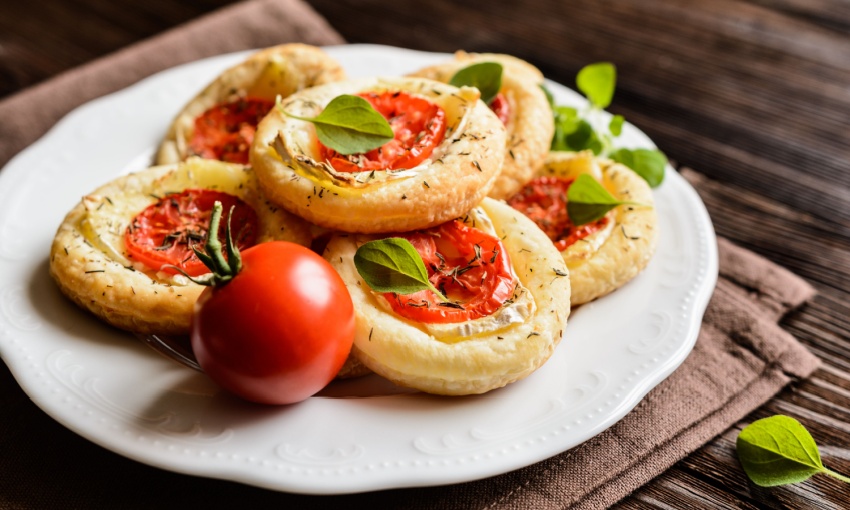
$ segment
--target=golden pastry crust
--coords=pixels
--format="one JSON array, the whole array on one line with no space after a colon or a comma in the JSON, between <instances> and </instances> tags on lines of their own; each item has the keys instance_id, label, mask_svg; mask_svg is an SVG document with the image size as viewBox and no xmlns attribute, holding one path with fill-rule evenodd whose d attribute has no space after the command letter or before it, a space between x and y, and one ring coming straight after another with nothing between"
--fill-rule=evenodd
<instances>
[{"instance_id":1,"label":"golden pastry crust","mask_svg":"<svg viewBox=\"0 0 850 510\"><path fill-rule=\"evenodd\" d=\"M113 326L138 334L160 334L171 335L188 334L194 304L204 288L179 275L169 275L132 262L124 248L124 233L136 215L167 192L179 192L188 188L213 188L241 198L255 210L259 224L258 242L285 240L309 246L310 234L306 223L269 202L262 193L252 170L243 166L192 158L178 165L157 166L118 178L87 195L70 212L59 227L51 247L49 270L62 292L77 304Z\"/></svg>"},{"instance_id":2,"label":"golden pastry crust","mask_svg":"<svg viewBox=\"0 0 850 510\"><path fill-rule=\"evenodd\" d=\"M488 196L499 199L503 199L513 195L534 176L535 172L542 164L550 147L554 131L553 113L541 86L544 82L543 75L537 68L526 62L513 56L500 54L478 54L459 51L455 53L455 60L419 70L412 75L419 76L447 83L456 72L472 64L483 62L497 62L503 65L502 87L501 91L511 107L511 111L508 123L504 165L501 173Z\"/></svg>"},{"instance_id":3,"label":"golden pastry crust","mask_svg":"<svg viewBox=\"0 0 850 510\"><path fill-rule=\"evenodd\" d=\"M538 174L574 178L583 172L592 175L618 200L633 202L641 205L622 205L609 212L611 219L608 228L572 245L561 253L569 269L572 289L571 300L573 306L585 303L612 292L632 279L646 267L655 252L658 234L656 213L652 191L646 181L626 166L609 160L596 158L590 151L576 152L552 152Z\"/></svg>"},{"instance_id":4,"label":"golden pastry crust","mask_svg":"<svg viewBox=\"0 0 850 510\"><path fill-rule=\"evenodd\" d=\"M305 44L291 43L268 48L253 54L244 61L225 71L189 102L184 107L173 121L157 152L156 163L160 165L179 162L192 155L189 148L196 118L215 105L242 97L249 97L274 101L277 95L286 97L300 90L317 85L345 79L345 72L339 64L319 48Z\"/></svg>"},{"instance_id":5,"label":"golden pastry crust","mask_svg":"<svg viewBox=\"0 0 850 510\"><path fill-rule=\"evenodd\" d=\"M563 259L546 236L527 218L502 202L485 198L479 207L478 220L491 221L495 235L502 239L511 260L515 273L531 300L530 315L521 323L493 324L490 317L469 322L477 322L484 328L469 336L447 336L430 331L422 325L396 315L382 305L381 297L374 294L360 277L353 263L353 256L358 246L376 236L352 235L337 235L330 241L324 255L342 276L354 301L356 321L353 355L378 374L398 384L430 393L450 395L479 394L527 377L548 359L560 340L569 315L570 284ZM452 331L453 326L441 329Z\"/></svg>"},{"instance_id":6,"label":"golden pastry crust","mask_svg":"<svg viewBox=\"0 0 850 510\"><path fill-rule=\"evenodd\" d=\"M373 233L421 229L436 225L461 215L480 201L490 189L502 165L504 154L505 130L498 118L480 101L477 88L459 88L420 78L365 78L315 87L290 96L280 106L291 114L308 118L314 117L334 98L340 95L367 92L403 91L438 104L446 112L447 126L445 137L426 160L414 168L389 171L345 173L337 172L320 158L314 125L289 117L276 108L258 126L251 152L251 161L267 194L287 209L322 227L349 232Z\"/></svg>"}]
</instances>

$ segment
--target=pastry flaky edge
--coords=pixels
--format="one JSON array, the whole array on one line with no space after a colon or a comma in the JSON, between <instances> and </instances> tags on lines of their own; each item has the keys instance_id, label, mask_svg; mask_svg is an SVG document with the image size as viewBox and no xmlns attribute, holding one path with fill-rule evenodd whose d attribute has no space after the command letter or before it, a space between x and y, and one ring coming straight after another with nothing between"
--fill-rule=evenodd
<instances>
[{"instance_id":1,"label":"pastry flaky edge","mask_svg":"<svg viewBox=\"0 0 850 510\"><path fill-rule=\"evenodd\" d=\"M517 278L533 297L535 308L533 314L524 322L450 341L437 339L415 322L402 318L385 308L359 275L353 263L353 256L359 244L376 237L360 235L338 235L332 238L323 255L335 267L346 283L355 305L356 327L352 355L376 373L400 385L435 394L450 395L480 394L525 378L548 360L561 339L570 311L570 283L564 261L547 236L527 218L501 201L484 198L479 207L489 218L509 255Z\"/></svg>"},{"instance_id":2,"label":"pastry flaky edge","mask_svg":"<svg viewBox=\"0 0 850 510\"><path fill-rule=\"evenodd\" d=\"M287 98L260 123L251 149L250 160L267 194L288 210L324 228L349 232L373 233L414 230L431 227L463 214L487 195L500 171L504 157L505 129L497 117L479 99L479 91L473 87L458 88L430 80L404 77L378 77L331 83L302 91ZM337 95L371 92L403 91L440 105L446 113L448 127L444 138L425 161L414 168L389 171L338 173L321 159L314 125L291 117L280 111L307 118L315 117Z\"/></svg>"},{"instance_id":3,"label":"pastry flaky edge","mask_svg":"<svg viewBox=\"0 0 850 510\"><path fill-rule=\"evenodd\" d=\"M196 118L215 105L240 98L250 97L274 101L278 95L285 97L308 87L345 79L346 75L342 67L320 48L300 43L292 43L267 48L250 55L246 60L224 71L183 107L171 123L167 132L157 151L155 163L160 165L179 162L191 156L188 145L192 135Z\"/></svg>"},{"instance_id":4,"label":"pastry flaky edge","mask_svg":"<svg viewBox=\"0 0 850 510\"><path fill-rule=\"evenodd\" d=\"M237 196L254 208L258 218L259 228L257 241L284 240L308 246L311 238L308 225L267 200L260 190L252 170L244 166L192 158L183 163L153 167L118 178L87 194L65 217L58 229L50 250L49 271L62 293L78 305L113 326L138 334L176 335L189 333L194 304L204 288L181 276L171 276L132 262L124 249L123 235L136 214L157 200L153 197L198 186L199 182L214 182L217 190Z\"/></svg>"},{"instance_id":5,"label":"pastry flaky edge","mask_svg":"<svg viewBox=\"0 0 850 510\"><path fill-rule=\"evenodd\" d=\"M645 180L625 165L606 159L596 158L591 151L573 152L556 152L549 153L544 166L538 171L539 175L551 175L573 179L582 173L593 175L617 200L634 203L619 206L609 212L613 224L603 239L586 242L580 241L561 252L569 269L572 289L571 302L575 306L588 302L613 292L634 278L647 267L655 252L658 240L658 224L653 192Z\"/></svg>"},{"instance_id":6,"label":"pastry flaky edge","mask_svg":"<svg viewBox=\"0 0 850 510\"><path fill-rule=\"evenodd\" d=\"M541 87L544 83L544 76L537 68L525 61L510 55L486 53L470 53L459 51L454 54L454 60L421 69L411 74L447 83L456 72L472 64L484 62L496 62L502 64L503 68L501 90L511 107L507 130L504 166L488 196L499 199L505 199L511 196L533 177L534 173L542 164L549 150L554 132L554 123L552 110L545 93Z\"/></svg>"}]
</instances>

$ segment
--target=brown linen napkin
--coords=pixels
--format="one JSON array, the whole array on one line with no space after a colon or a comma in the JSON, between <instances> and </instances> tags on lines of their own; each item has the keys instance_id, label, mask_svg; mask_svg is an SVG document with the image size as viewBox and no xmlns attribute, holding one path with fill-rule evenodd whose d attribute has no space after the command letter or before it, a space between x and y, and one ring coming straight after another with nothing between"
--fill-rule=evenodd
<instances>
[{"instance_id":1,"label":"brown linen napkin","mask_svg":"<svg viewBox=\"0 0 850 510\"><path fill-rule=\"evenodd\" d=\"M817 366L819 361L776 324L782 315L811 297L814 290L799 278L765 260L722 239L719 244L721 274L694 351L677 371L653 390L618 424L582 445L538 464L493 478L451 486L392 490L347 496L317 497L278 493L234 483L177 474L143 465L93 445L45 416L22 392L5 366L0 369L0 405L5 419L0 420L0 508L126 508L265 507L330 508L361 506L413 509L605 508L659 474L758 407L793 379L807 377ZM218 53L266 46L289 41L331 45L341 40L315 13L296 0L253 0L219 12L75 70L0 102L0 115L7 119L27 119L16 127L0 124L0 165L50 127L63 113L95 96L115 90L165 67ZM682 172L698 189L704 178L694 172Z\"/></svg>"}]
</instances>

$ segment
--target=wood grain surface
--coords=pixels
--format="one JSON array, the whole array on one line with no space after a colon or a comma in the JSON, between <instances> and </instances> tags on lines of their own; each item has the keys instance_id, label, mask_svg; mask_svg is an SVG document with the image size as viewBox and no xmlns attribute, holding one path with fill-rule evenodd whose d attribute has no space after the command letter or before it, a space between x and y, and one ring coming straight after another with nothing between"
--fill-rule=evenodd
<instances>
[{"instance_id":1,"label":"wood grain surface","mask_svg":"<svg viewBox=\"0 0 850 510\"><path fill-rule=\"evenodd\" d=\"M783 325L823 360L823 367L809 380L796 383L734 427L623 501L620 508L848 508L850 487L823 475L793 486L762 490L748 482L735 457L734 442L740 429L752 420L780 413L797 417L812 433L822 450L825 465L836 471L850 475L850 205L850 2L839 0L714 0L706 3L683 0L598 1L493 0L479 3L449 1L309 0L349 42L385 44L432 51L468 50L510 53L534 63L550 78L571 86L580 67L604 59L618 66L618 88L611 109L644 130L671 159L708 177L699 187L718 233L786 267L810 281L820 292L811 304L785 318ZM179 1L39 0L27 2L0 2L0 98L66 70L229 3L225 0Z\"/></svg>"}]
</instances>

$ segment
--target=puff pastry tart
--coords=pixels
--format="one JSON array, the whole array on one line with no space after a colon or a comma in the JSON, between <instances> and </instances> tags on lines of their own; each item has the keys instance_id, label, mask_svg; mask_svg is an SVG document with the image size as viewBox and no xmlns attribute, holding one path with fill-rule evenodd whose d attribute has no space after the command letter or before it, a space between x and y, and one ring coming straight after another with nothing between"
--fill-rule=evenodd
<instances>
[{"instance_id":1,"label":"puff pastry tart","mask_svg":"<svg viewBox=\"0 0 850 510\"><path fill-rule=\"evenodd\" d=\"M549 149L554 132L553 115L547 98L541 87L544 82L543 74L534 66L513 56L500 54L474 54L458 51L452 61L419 70L412 74L448 83L459 70L474 64L484 62L496 62L503 66L501 91L490 103L489 107L496 112L505 125L507 132L505 150L505 160L502 171L488 196L503 199L515 194L534 174L535 170L541 166Z\"/></svg>"},{"instance_id":2,"label":"puff pastry tart","mask_svg":"<svg viewBox=\"0 0 850 510\"><path fill-rule=\"evenodd\" d=\"M463 217L428 229L394 235L408 239L422 256L431 281L450 300L444 303L433 291L425 290L404 296L373 291L361 277L352 261L355 251L365 242L386 236L338 234L331 239L325 251L325 257L338 271L346 283L355 305L356 329L352 355L373 371L397 384L436 394L455 395L483 393L526 377L542 365L550 356L560 340L569 315L570 283L564 261L549 239L527 218L502 202L485 199Z\"/></svg>"},{"instance_id":3,"label":"puff pastry tart","mask_svg":"<svg viewBox=\"0 0 850 510\"><path fill-rule=\"evenodd\" d=\"M651 189L643 179L626 166L604 159L598 159L589 151L577 152L551 152L537 176L518 193L509 199L508 203L532 218L549 237L562 255L569 269L572 290L571 301L573 306L585 303L614 291L633 278L645 268L655 252L657 240L657 219ZM599 220L577 227L570 222L566 207L566 193L571 183L579 174L588 174L594 177L619 201L636 203L641 205L619 205Z\"/></svg>"},{"instance_id":4,"label":"puff pastry tart","mask_svg":"<svg viewBox=\"0 0 850 510\"><path fill-rule=\"evenodd\" d=\"M241 165L192 158L184 163L154 167L121 177L93 191L71 210L58 229L51 248L49 270L62 292L80 306L112 325L139 334L188 334L194 304L204 287L190 281L167 264L174 264L190 274L199 275L208 272L191 250L191 245L204 242L209 224L209 217L214 201L221 200L227 210L234 206L232 221L233 236L242 248L269 240L286 240L306 245L311 241L307 224L269 202L260 190L252 170Z\"/></svg>"},{"instance_id":5,"label":"puff pastry tart","mask_svg":"<svg viewBox=\"0 0 850 510\"><path fill-rule=\"evenodd\" d=\"M302 91L289 97L259 124L251 152L251 161L266 192L277 202L291 211L322 227L350 232L372 233L413 230L437 225L466 212L486 195L499 172L504 158L505 130L498 118L480 101L478 89L466 87L460 89L441 83L419 78L367 78L323 85ZM343 156L320 144L312 123L292 118L281 111L303 118L315 118L332 99L345 94L363 97L390 122L395 138L369 153Z\"/></svg>"},{"instance_id":6,"label":"puff pastry tart","mask_svg":"<svg viewBox=\"0 0 850 510\"><path fill-rule=\"evenodd\" d=\"M340 65L319 48L302 44L286 44L265 49L250 56L243 62L225 71L189 102L184 107L173 121L157 152L156 164L175 163L193 155L242 164L248 164L248 152L257 124L273 106L277 95L286 96L305 88L346 78Z\"/></svg>"}]
</instances>

